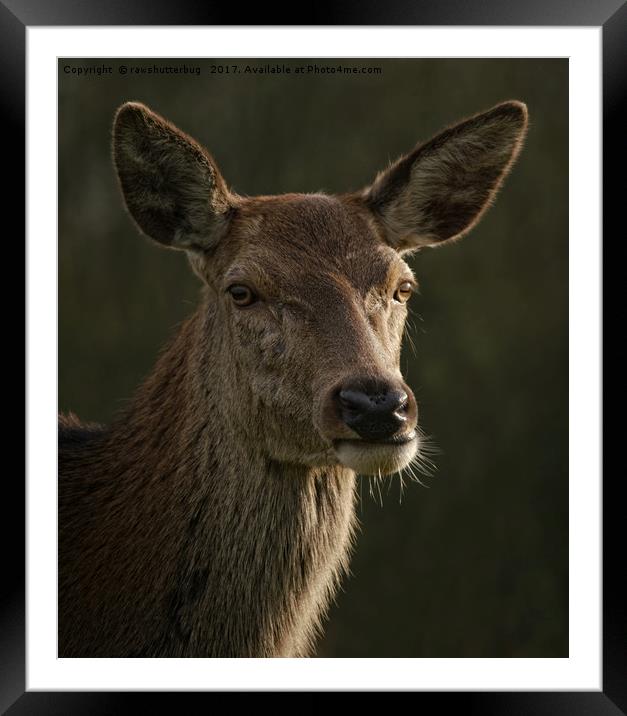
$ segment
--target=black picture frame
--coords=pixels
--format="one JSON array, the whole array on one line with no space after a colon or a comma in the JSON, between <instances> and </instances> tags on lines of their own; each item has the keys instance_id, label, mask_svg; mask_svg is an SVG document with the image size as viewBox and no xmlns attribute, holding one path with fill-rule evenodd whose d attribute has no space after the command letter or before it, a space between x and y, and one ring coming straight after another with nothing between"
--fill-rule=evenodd
<instances>
[{"instance_id":1,"label":"black picture frame","mask_svg":"<svg viewBox=\"0 0 627 716\"><path fill-rule=\"evenodd\" d=\"M355 25L602 26L603 120L603 233L609 236L624 202L624 182L610 181L610 177L624 175L625 151L623 115L627 82L627 4L621 0L520 2L512 0L484 0L480 3L441 0L437 2L390 0L382 4L348 2L332 7L321 4L303 6L298 13L278 6L260 6L245 14L247 25ZM4 125L4 177L10 177L3 190L15 224L14 236L25 236L25 195L26 29L30 26L159 25L234 25L242 16L242 8L207 3L127 0L123 3L77 3L70 0L3 0L0 4L0 120ZM622 478L603 483L603 673L602 692L419 692L412 695L423 708L426 700L437 699L437 705L473 714L627 714L627 596L621 583L623 506L619 494ZM5 504L14 506L12 524L5 518L5 561L0 618L0 709L11 714L111 714L126 710L146 710L148 700L158 699L159 707L169 709L174 697L187 714L214 704L216 693L188 694L92 692L26 692L25 607L25 516L18 507L24 498L24 483L15 478L3 480ZM604 287L604 303L608 306L609 288ZM16 301L13 288L11 306Z\"/></svg>"}]
</instances>

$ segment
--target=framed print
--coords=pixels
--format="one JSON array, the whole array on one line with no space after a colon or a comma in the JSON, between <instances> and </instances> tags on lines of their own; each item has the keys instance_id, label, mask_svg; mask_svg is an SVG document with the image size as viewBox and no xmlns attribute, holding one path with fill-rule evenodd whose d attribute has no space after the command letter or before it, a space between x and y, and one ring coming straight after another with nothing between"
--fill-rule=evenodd
<instances>
[{"instance_id":1,"label":"framed print","mask_svg":"<svg viewBox=\"0 0 627 716\"><path fill-rule=\"evenodd\" d=\"M537 14L512 5L468 16L390 6L385 17L336 17L337 25L240 26L180 7L105 9L2 5L7 136L24 138L26 147L27 368L26 567L17 562L3 613L3 706L11 713L108 713L156 691L204 700L217 691L409 691L483 713L618 713L625 710L622 607L613 555L620 540L616 485L601 482L601 237L620 204L609 181L601 204L601 177L620 161L617 111L624 93L625 6L617 2L578 13L554 4ZM23 156L19 141L10 142L10 206L21 206ZM410 322L400 351L406 305Z\"/></svg>"}]
</instances>

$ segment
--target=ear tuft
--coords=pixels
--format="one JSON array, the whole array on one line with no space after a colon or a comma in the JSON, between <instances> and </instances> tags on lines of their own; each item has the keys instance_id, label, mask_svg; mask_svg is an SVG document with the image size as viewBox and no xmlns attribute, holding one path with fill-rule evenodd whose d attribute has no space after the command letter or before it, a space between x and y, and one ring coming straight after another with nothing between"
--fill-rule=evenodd
<instances>
[{"instance_id":1,"label":"ear tuft","mask_svg":"<svg viewBox=\"0 0 627 716\"><path fill-rule=\"evenodd\" d=\"M398 160L378 175L373 184L362 193L362 198L382 225L387 241L400 251L409 251L462 237L476 224L490 204L520 151L527 127L528 116L525 104L517 101L508 101L451 127Z\"/></svg>"},{"instance_id":2,"label":"ear tuft","mask_svg":"<svg viewBox=\"0 0 627 716\"><path fill-rule=\"evenodd\" d=\"M200 251L209 250L215 246L226 227L233 198L230 194L213 159L197 142L140 102L128 102L121 106L116 113L113 128L113 157L127 208L141 231L159 243L175 248Z\"/></svg>"}]
</instances>

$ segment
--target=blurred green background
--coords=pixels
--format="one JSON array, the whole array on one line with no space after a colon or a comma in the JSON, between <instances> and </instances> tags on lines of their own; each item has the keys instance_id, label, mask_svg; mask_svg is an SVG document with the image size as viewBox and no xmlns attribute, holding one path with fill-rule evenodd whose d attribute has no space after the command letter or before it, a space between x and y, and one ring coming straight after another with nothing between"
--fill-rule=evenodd
<instances>
[{"instance_id":1,"label":"blurred green background","mask_svg":"<svg viewBox=\"0 0 627 716\"><path fill-rule=\"evenodd\" d=\"M383 507L364 482L358 513L362 525L348 580L333 607L316 655L327 657L567 657L568 648L568 61L552 59L343 60L344 65L382 67L381 74L211 74L212 64L263 66L273 60L103 60L59 60L59 244L59 410L73 410L84 419L107 422L151 368L159 349L196 302L200 286L181 254L162 250L139 236L124 211L110 157L110 132L114 111L124 100L142 100L207 146L234 190L247 195L318 191L340 192L365 186L386 163L451 123L510 98L527 102L531 124L525 148L493 207L465 240L410 260L422 287L412 304L416 358L406 345L401 363L420 405L422 426L440 448L435 477L407 485L400 505L398 480L383 491ZM184 64L201 67L200 75L119 75L119 64L147 67ZM112 75L75 76L63 68L112 66ZM338 65L336 60L278 60L282 65Z\"/></svg>"}]
</instances>

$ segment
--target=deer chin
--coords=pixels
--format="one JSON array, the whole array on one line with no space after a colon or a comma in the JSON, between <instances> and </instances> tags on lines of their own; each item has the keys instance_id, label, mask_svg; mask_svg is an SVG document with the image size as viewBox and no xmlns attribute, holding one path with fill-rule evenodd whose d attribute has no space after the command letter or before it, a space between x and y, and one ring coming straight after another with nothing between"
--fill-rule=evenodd
<instances>
[{"instance_id":1,"label":"deer chin","mask_svg":"<svg viewBox=\"0 0 627 716\"><path fill-rule=\"evenodd\" d=\"M412 461L418 450L418 435L413 431L401 440L382 442L369 442L362 440L338 440L334 442L335 453L340 463L358 473L366 475L383 475L395 473L403 469Z\"/></svg>"}]
</instances>

